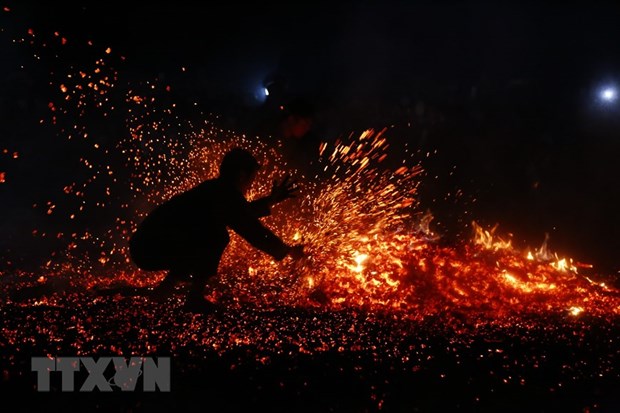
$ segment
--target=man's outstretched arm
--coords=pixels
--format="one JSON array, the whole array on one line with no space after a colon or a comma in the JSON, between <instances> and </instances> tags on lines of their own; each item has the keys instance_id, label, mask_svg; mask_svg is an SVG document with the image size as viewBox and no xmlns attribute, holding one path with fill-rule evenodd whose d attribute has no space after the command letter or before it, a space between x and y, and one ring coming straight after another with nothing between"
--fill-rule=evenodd
<instances>
[{"instance_id":1,"label":"man's outstretched arm","mask_svg":"<svg viewBox=\"0 0 620 413\"><path fill-rule=\"evenodd\" d=\"M249 208L252 212L253 215L257 218L268 216L271 214L271 208L273 204L270 196L267 196L251 202L249 202Z\"/></svg>"},{"instance_id":2,"label":"man's outstretched arm","mask_svg":"<svg viewBox=\"0 0 620 413\"><path fill-rule=\"evenodd\" d=\"M248 215L236 217L229 225L232 229L256 248L270 255L274 258L279 261L286 257L291 251L291 247L287 245L277 236L260 222L257 217Z\"/></svg>"},{"instance_id":3,"label":"man's outstretched arm","mask_svg":"<svg viewBox=\"0 0 620 413\"><path fill-rule=\"evenodd\" d=\"M296 196L297 187L296 186L296 181L292 181L288 175L280 183L274 181L270 194L257 200L250 202L249 206L254 215L258 218L270 215L272 206L285 200Z\"/></svg>"}]
</instances>

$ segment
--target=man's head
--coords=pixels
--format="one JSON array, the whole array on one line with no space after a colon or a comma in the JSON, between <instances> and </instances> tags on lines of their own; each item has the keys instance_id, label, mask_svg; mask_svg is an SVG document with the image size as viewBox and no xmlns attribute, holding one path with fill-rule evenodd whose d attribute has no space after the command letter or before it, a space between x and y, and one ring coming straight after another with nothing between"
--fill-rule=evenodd
<instances>
[{"instance_id":1,"label":"man's head","mask_svg":"<svg viewBox=\"0 0 620 413\"><path fill-rule=\"evenodd\" d=\"M242 193L245 193L251 185L255 177L257 172L260 168L260 165L254 156L247 150L240 148L234 148L225 155L220 165L219 171L220 173L220 178L235 185Z\"/></svg>"}]
</instances>

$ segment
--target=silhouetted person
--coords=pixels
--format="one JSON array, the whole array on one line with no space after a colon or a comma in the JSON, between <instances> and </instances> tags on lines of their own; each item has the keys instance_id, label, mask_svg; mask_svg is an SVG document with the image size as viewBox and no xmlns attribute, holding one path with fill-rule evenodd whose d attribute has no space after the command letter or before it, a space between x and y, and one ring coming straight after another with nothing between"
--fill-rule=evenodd
<instances>
[{"instance_id":1,"label":"silhouetted person","mask_svg":"<svg viewBox=\"0 0 620 413\"><path fill-rule=\"evenodd\" d=\"M248 202L244 195L254 180L260 165L251 153L237 147L226 154L220 166L218 178L207 180L193 188L172 198L154 209L138 227L129 242L131 257L138 267L145 270L169 270L166 278L155 288L154 295L160 297L171 294L177 281L188 279L191 273L192 281L186 304L188 309L198 311L209 310L213 305L203 297L203 291L208 279L216 274L221 257L229 241L228 227L232 229L251 244L279 261L289 255L296 259L303 257L303 246L288 246L258 219L269 214L273 205L294 196L295 186L287 177L281 184L274 183L271 194L253 202Z\"/></svg>"},{"instance_id":2,"label":"silhouetted person","mask_svg":"<svg viewBox=\"0 0 620 413\"><path fill-rule=\"evenodd\" d=\"M313 178L315 169L320 167L314 164L318 161L320 140L316 130L317 114L314 104L306 98L298 97L288 99L282 98L278 100L270 93L264 106L255 112L255 119L249 127L249 135L259 136L265 140L272 140L273 144L277 145L288 166L295 169L307 178ZM279 102L276 106L275 102Z\"/></svg>"}]
</instances>

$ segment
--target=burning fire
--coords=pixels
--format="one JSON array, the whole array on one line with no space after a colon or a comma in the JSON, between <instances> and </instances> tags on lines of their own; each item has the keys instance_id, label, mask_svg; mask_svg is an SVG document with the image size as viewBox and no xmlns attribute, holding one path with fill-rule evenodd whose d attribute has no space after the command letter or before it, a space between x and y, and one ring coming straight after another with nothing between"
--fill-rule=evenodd
<instances>
[{"instance_id":1,"label":"burning fire","mask_svg":"<svg viewBox=\"0 0 620 413\"><path fill-rule=\"evenodd\" d=\"M618 291L579 273L585 266L547 251L547 238L537 251L521 251L512 246L511 240L497 234L497 226L487 230L473 221L471 243L449 246L431 229L432 213L422 213L416 194L424 171L417 152L409 149L399 154L392 153L386 131L368 130L319 145L316 161L321 171L314 176L300 176L301 196L279 206L265 222L290 243L305 244L309 257L298 262L275 263L234 235L221 264L218 285L211 290L212 298L265 305L318 306L329 309L355 308L394 313L413 318L448 312L483 314L493 318L527 312L564 312L571 315L619 313ZM263 168L249 198L266 195L272 181L290 171L280 151L280 143L272 144L218 128L217 120L191 121L195 114L179 111L171 93L172 88L156 79L121 88L121 75L114 67L125 60L108 47L98 48L101 55L82 67L53 68L50 83L58 95L49 104L50 116L41 123L49 123L81 154L80 161L86 173L82 181L67 182L59 193L72 206L61 210L54 199L43 205L49 215L63 214L72 222L102 209L112 216L103 230L83 229L72 225L57 237L66 241L67 249L49 259L44 279L72 273L70 283L89 288L123 282L140 286L153 285L164 275L145 273L135 269L128 258L126 241L141 219L156 205L216 174L220 159L232 146L246 147L262 158ZM102 140L90 123L94 120L122 119L123 123L114 142ZM16 43L37 46L37 38L31 33ZM383 161L400 156L400 166L388 169ZM62 47L69 47L63 37ZM0 182L6 181L2 171Z\"/></svg>"}]
</instances>

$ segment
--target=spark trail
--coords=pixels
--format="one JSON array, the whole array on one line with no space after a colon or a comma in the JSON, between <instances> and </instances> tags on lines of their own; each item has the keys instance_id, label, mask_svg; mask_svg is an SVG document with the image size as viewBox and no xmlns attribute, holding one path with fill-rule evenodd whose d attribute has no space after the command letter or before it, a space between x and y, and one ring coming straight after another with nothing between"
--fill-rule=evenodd
<instances>
[{"instance_id":1,"label":"spark trail","mask_svg":"<svg viewBox=\"0 0 620 413\"><path fill-rule=\"evenodd\" d=\"M259 305L316 306L334 310L350 308L397 313L406 317L418 318L445 312L481 314L494 318L529 312L550 312L578 316L582 313L616 315L620 307L616 290L591 276L585 277L572 259L551 254L545 246L538 252L517 250L491 230L472 223L473 237L469 244L445 245L429 226L433 216L422 213L416 194L424 173L419 153L409 149L402 153L390 152L390 141L384 131L369 130L321 143L316 159L321 171L314 176L301 177L301 196L278 207L266 222L289 243L304 243L310 256L302 262L275 263L261 253L253 250L242 240L234 236L222 262L217 287L209 293L212 299L227 299ZM55 235L66 243L34 278L38 283L63 276L72 287L89 289L123 283L139 286L154 285L163 275L137 271L127 256L127 239L140 221L156 205L218 173L216 167L226 151L238 145L254 152L264 165L249 198L268 193L272 180L291 172L280 150L281 142L242 135L218 127L217 117L176 103L173 87L157 79L135 82L125 79L120 68L126 60L109 47L68 40L58 32L39 34L31 28L13 43L33 51L35 63L45 59L50 69L48 114L40 123L54 129L69 153L77 153L80 180L68 181L59 191L59 198L35 206L67 221L67 231ZM81 51L82 60L67 67L62 56ZM397 168L385 167L387 157L400 157ZM46 231L35 229L35 237Z\"/></svg>"}]
</instances>

